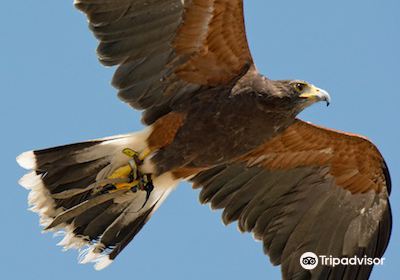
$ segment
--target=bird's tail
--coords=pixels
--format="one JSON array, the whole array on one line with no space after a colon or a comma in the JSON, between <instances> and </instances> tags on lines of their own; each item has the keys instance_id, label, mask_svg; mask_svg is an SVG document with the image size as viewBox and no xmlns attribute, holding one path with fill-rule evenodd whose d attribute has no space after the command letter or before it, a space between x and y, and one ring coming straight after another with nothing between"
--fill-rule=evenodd
<instances>
[{"instance_id":1,"label":"bird's tail","mask_svg":"<svg viewBox=\"0 0 400 280\"><path fill-rule=\"evenodd\" d=\"M20 179L20 184L30 190L28 201L31 210L39 214L41 224L46 230L62 232L65 238L58 244L66 249L75 248L81 250L80 263L95 262L95 269L102 269L112 262L121 251L136 235L169 194L177 182L164 174L159 177L143 181L143 177L137 178L134 172L135 164L131 152L136 151L141 152L146 150L146 140L149 134L147 131L63 146L42 150L25 152L16 159L21 166L33 170Z\"/></svg>"}]
</instances>

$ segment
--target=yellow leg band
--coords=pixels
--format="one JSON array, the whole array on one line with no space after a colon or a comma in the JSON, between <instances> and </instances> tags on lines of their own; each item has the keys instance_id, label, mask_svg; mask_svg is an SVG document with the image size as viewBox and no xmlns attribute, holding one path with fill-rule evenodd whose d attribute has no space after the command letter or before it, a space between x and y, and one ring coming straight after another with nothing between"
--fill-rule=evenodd
<instances>
[{"instance_id":1,"label":"yellow leg band","mask_svg":"<svg viewBox=\"0 0 400 280\"><path fill-rule=\"evenodd\" d=\"M122 152L127 156L133 158L136 156L138 156L139 160L143 161L151 152L152 151L148 148L145 148L140 154L137 152L129 148L125 148Z\"/></svg>"},{"instance_id":2,"label":"yellow leg band","mask_svg":"<svg viewBox=\"0 0 400 280\"><path fill-rule=\"evenodd\" d=\"M135 151L129 148L125 148L122 152L129 157L133 158L133 157L138 155L139 154Z\"/></svg>"}]
</instances>

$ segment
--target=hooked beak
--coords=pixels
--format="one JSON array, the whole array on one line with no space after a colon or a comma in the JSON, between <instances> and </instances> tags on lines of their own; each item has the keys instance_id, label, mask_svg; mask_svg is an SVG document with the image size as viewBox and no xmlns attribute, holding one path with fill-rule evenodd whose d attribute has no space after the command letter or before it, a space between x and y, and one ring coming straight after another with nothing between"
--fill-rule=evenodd
<instances>
[{"instance_id":1,"label":"hooked beak","mask_svg":"<svg viewBox=\"0 0 400 280\"><path fill-rule=\"evenodd\" d=\"M328 107L330 105L331 99L331 98L328 92L324 90L314 86L315 85L311 85L300 95L300 99L301 98L307 99L308 102L312 102L313 103L321 101L325 101Z\"/></svg>"}]
</instances>

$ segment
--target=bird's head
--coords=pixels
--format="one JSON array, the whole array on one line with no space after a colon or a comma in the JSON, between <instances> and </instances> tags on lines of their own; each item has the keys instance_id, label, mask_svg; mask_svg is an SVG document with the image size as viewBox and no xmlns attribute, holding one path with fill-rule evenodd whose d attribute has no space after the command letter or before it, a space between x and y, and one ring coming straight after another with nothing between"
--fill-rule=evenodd
<instances>
[{"instance_id":1,"label":"bird's head","mask_svg":"<svg viewBox=\"0 0 400 280\"><path fill-rule=\"evenodd\" d=\"M299 80L282 80L278 81L273 81L274 88L273 93L274 97L280 99L280 103L286 107L286 108L290 108L297 113L301 112L303 110L307 107L317 102L321 101L325 101L328 107L331 100L330 96L328 92L313 85L307 82Z\"/></svg>"}]
</instances>

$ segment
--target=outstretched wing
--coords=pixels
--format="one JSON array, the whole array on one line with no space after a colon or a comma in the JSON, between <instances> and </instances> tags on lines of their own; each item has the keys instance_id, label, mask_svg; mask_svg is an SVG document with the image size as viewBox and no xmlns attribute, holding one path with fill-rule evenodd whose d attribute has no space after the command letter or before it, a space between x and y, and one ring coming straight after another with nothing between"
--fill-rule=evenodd
<instances>
[{"instance_id":1,"label":"outstretched wing","mask_svg":"<svg viewBox=\"0 0 400 280\"><path fill-rule=\"evenodd\" d=\"M89 20L89 27L100 41L97 52L101 63L109 66L118 65L112 84L119 90L119 97L133 107L146 110L143 120L149 124L170 111L171 103L183 97L187 98L202 87L211 87L228 85L233 81L239 79L253 65L246 38L243 13L243 0L96 0L75 0L75 6L86 14Z\"/></svg>"},{"instance_id":2,"label":"outstretched wing","mask_svg":"<svg viewBox=\"0 0 400 280\"><path fill-rule=\"evenodd\" d=\"M281 265L284 279L367 279L372 269L372 265L337 266L333 267L321 265L312 270L304 270L300 265L300 256L306 252L313 252L318 255L338 257L351 257L356 256L381 257L386 249L391 233L391 213L388 198L390 191L390 177L384 160L375 146L367 140L358 136L325 129L298 120L281 135L269 141L231 165L219 166L199 174L193 178L194 187L201 187L200 199L202 203L211 203L212 208L223 209L223 220L225 224L237 221L240 230L244 232L252 232L255 238L263 241L264 250L274 265Z\"/></svg>"}]
</instances>

